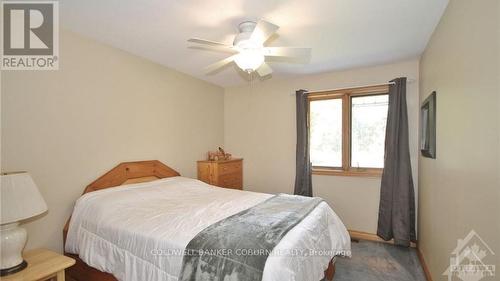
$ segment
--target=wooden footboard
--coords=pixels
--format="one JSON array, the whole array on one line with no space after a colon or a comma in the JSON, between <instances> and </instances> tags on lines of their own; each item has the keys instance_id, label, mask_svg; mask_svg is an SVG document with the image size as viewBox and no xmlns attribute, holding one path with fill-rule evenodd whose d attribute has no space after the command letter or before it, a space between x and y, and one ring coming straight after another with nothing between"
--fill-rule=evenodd
<instances>
[{"instance_id":1,"label":"wooden footboard","mask_svg":"<svg viewBox=\"0 0 500 281\"><path fill-rule=\"evenodd\" d=\"M335 272L335 264L332 259L329 263L327 270L325 270L324 275L325 279L331 281L333 280Z\"/></svg>"}]
</instances>

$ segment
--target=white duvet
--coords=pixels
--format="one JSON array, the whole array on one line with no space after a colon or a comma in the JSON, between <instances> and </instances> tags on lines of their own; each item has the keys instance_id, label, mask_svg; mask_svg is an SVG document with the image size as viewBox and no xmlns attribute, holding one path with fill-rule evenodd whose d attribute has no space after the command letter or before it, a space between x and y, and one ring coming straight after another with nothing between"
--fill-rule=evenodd
<instances>
[{"instance_id":1,"label":"white duvet","mask_svg":"<svg viewBox=\"0 0 500 281\"><path fill-rule=\"evenodd\" d=\"M173 177L145 183L122 186L84 194L76 203L70 224L65 248L67 252L77 254L87 264L102 271L112 273L117 279L125 281L177 281L182 263L182 252L193 237L206 227L218 221L255 205L272 196L268 194L234 190L215 187L196 180L180 177ZM266 262L263 275L263 281L280 281L285 280L316 281L322 279L329 261L338 250L350 253L350 240L347 230L339 218L324 201L296 226L287 233L275 248Z\"/></svg>"}]
</instances>

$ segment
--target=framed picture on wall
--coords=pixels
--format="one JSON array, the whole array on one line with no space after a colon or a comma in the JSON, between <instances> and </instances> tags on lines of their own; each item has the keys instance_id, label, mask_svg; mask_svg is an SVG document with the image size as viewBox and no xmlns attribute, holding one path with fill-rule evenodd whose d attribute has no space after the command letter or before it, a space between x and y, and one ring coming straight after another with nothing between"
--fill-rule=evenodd
<instances>
[{"instance_id":1,"label":"framed picture on wall","mask_svg":"<svg viewBox=\"0 0 500 281\"><path fill-rule=\"evenodd\" d=\"M426 98L421 107L421 132L420 146L421 154L425 157L436 159L436 92L434 91Z\"/></svg>"}]
</instances>

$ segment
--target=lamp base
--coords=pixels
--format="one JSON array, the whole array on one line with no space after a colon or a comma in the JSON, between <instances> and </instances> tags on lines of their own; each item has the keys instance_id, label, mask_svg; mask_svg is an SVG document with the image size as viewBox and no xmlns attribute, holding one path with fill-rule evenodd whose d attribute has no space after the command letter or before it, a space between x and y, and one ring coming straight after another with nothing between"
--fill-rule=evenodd
<instances>
[{"instance_id":1,"label":"lamp base","mask_svg":"<svg viewBox=\"0 0 500 281\"><path fill-rule=\"evenodd\" d=\"M26 263L23 259L22 255L22 251L26 242L27 234L25 229L18 227L18 223L16 222L14 223L4 224L0 226L0 265L1 275L14 273L26 268Z\"/></svg>"},{"instance_id":2,"label":"lamp base","mask_svg":"<svg viewBox=\"0 0 500 281\"><path fill-rule=\"evenodd\" d=\"M26 268L28 264L27 263L24 259L20 264L9 268L3 269L0 270L0 276L5 276L13 274L18 272L21 271Z\"/></svg>"}]
</instances>

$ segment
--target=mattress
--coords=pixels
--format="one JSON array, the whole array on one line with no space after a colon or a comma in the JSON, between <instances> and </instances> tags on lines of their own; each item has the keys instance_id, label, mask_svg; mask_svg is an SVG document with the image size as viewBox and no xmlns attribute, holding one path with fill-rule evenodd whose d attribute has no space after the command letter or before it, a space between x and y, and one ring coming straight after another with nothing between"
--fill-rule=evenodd
<instances>
[{"instance_id":1,"label":"mattress","mask_svg":"<svg viewBox=\"0 0 500 281\"><path fill-rule=\"evenodd\" d=\"M226 189L212 186L197 180L181 177L173 177L145 183L127 185L106 189L85 194L77 200L70 223L65 248L66 252L76 254L87 264L99 270L113 274L119 280L127 281L158 280L177 281L181 269L184 250L191 239L208 226L227 217L249 208L273 196L268 194ZM350 238L344 225L327 203L322 202L305 218L287 233L274 249L264 265L263 281L294 280L308 281L322 279L329 262L336 255L350 255Z\"/></svg>"}]
</instances>

